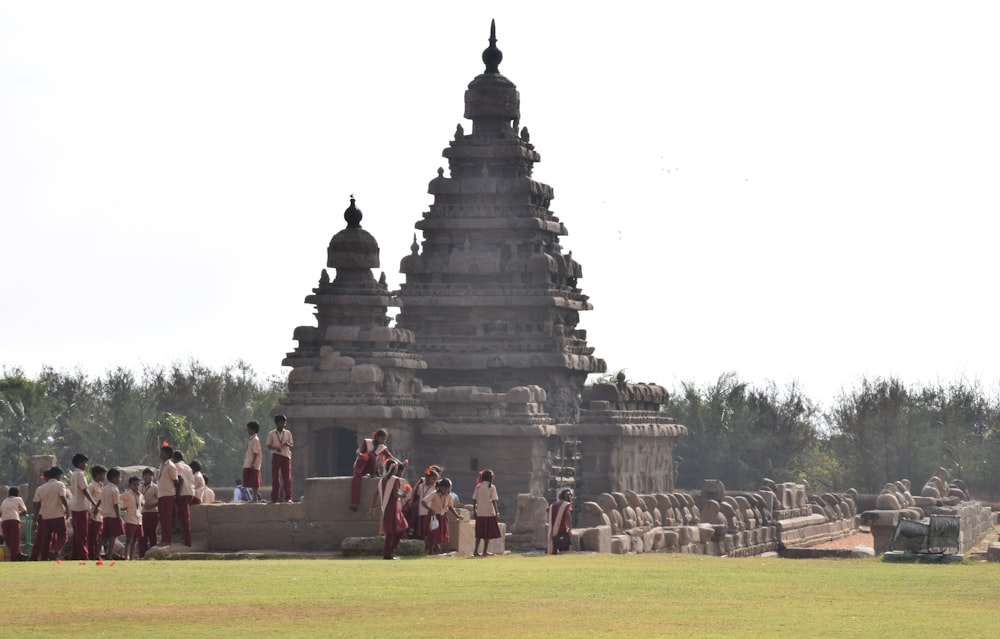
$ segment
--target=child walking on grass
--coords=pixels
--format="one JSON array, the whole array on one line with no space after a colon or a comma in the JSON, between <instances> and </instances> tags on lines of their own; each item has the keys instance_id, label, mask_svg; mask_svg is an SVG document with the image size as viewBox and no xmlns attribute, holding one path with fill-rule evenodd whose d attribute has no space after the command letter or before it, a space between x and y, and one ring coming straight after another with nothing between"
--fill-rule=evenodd
<instances>
[{"instance_id":1,"label":"child walking on grass","mask_svg":"<svg viewBox=\"0 0 1000 639\"><path fill-rule=\"evenodd\" d=\"M491 539L499 539L501 535L498 522L498 496L496 488L493 483L494 477L494 472L488 468L480 472L480 480L477 484L473 496L473 505L475 520L475 536L474 557L494 555L487 550ZM479 551L480 540L483 542L483 551L481 556Z\"/></svg>"},{"instance_id":2,"label":"child walking on grass","mask_svg":"<svg viewBox=\"0 0 1000 639\"><path fill-rule=\"evenodd\" d=\"M390 560L396 559L394 553L397 546L408 526L399 506L400 498L408 498L409 496L400 477L404 467L403 463L396 459L390 459L384 463L384 476L380 479L368 513L370 518L375 518L375 506L380 504L382 513L381 526L385 538L384 542L383 559Z\"/></svg>"},{"instance_id":3,"label":"child walking on grass","mask_svg":"<svg viewBox=\"0 0 1000 639\"><path fill-rule=\"evenodd\" d=\"M8 491L8 496L0 505L0 524L7 548L10 561L20 561L22 556L20 549L21 525L21 517L27 513L26 505L19 495L19 489L11 486Z\"/></svg>"}]
</instances>

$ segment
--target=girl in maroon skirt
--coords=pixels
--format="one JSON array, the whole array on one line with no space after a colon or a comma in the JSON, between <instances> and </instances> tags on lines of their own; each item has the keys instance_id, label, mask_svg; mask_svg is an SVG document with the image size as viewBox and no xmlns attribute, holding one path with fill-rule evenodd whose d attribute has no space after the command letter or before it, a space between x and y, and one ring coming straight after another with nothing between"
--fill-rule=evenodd
<instances>
[{"instance_id":1,"label":"girl in maroon skirt","mask_svg":"<svg viewBox=\"0 0 1000 639\"><path fill-rule=\"evenodd\" d=\"M497 491L493 483L494 475L492 470L486 469L480 472L480 480L477 484L473 496L473 504L475 520L475 537L474 556L481 556L479 550L480 541L484 542L482 556L490 556L494 554L487 551L491 539L499 539L501 535L498 523L498 498Z\"/></svg>"},{"instance_id":2,"label":"girl in maroon skirt","mask_svg":"<svg viewBox=\"0 0 1000 639\"><path fill-rule=\"evenodd\" d=\"M431 551L440 550L442 545L450 541L450 535L447 514L449 509L456 518L461 521L461 516L454 507L454 501L452 495L452 483L450 479L444 478L437 482L435 492L424 498L421 502L427 507L431 514L428 537Z\"/></svg>"},{"instance_id":3,"label":"girl in maroon skirt","mask_svg":"<svg viewBox=\"0 0 1000 639\"><path fill-rule=\"evenodd\" d=\"M415 512L414 538L425 540L425 550L430 554L431 548L429 523L431 518L430 510L421 501L435 492L435 486L440 477L441 468L432 464L425 470L423 477L418 480L414 486L412 500Z\"/></svg>"}]
</instances>

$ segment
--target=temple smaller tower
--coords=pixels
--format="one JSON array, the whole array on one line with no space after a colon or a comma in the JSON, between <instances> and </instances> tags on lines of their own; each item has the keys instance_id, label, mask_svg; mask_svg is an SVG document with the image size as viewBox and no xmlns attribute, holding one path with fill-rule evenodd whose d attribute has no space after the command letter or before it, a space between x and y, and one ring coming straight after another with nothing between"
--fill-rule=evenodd
<instances>
[{"instance_id":1,"label":"temple smaller tower","mask_svg":"<svg viewBox=\"0 0 1000 639\"><path fill-rule=\"evenodd\" d=\"M387 307L393 302L383 277L377 282L371 270L379 267L379 248L375 238L361 227L362 214L352 196L344 215L347 226L332 238L328 248L327 266L336 270L332 281L324 268L318 285L304 301L316 307L317 326L299 326L293 334L299 345L281 363L294 368L289 376L288 393L279 409L289 417L298 445L293 456L294 485L302 486L304 477L350 474L359 440L379 428L390 428L394 452L405 455L412 446L417 421L427 417L426 405L421 399L422 383L415 373L427 366L414 351L414 334L409 330L388 327Z\"/></svg>"}]
</instances>

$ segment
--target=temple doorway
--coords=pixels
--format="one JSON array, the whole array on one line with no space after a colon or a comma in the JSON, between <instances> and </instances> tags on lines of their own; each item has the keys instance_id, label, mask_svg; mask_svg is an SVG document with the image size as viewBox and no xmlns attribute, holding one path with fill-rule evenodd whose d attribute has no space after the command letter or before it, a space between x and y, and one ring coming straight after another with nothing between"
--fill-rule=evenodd
<instances>
[{"instance_id":1,"label":"temple doorway","mask_svg":"<svg viewBox=\"0 0 1000 639\"><path fill-rule=\"evenodd\" d=\"M329 428L315 432L315 438L313 466L314 476L351 476L358 446L357 433L352 430L341 428Z\"/></svg>"}]
</instances>

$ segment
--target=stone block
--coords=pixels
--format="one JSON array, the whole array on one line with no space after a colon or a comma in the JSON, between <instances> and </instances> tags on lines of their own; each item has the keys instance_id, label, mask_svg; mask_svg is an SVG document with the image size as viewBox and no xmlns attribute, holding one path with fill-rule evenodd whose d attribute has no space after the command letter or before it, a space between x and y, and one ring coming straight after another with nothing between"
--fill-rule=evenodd
<instances>
[{"instance_id":1,"label":"stone block","mask_svg":"<svg viewBox=\"0 0 1000 639\"><path fill-rule=\"evenodd\" d=\"M631 550L631 538L627 535L613 535L611 539L611 554L628 554Z\"/></svg>"},{"instance_id":2,"label":"stone block","mask_svg":"<svg viewBox=\"0 0 1000 639\"><path fill-rule=\"evenodd\" d=\"M325 371L348 370L355 366L355 360L349 357L345 357L334 351L322 354L320 358L319 369Z\"/></svg>"},{"instance_id":3,"label":"stone block","mask_svg":"<svg viewBox=\"0 0 1000 639\"><path fill-rule=\"evenodd\" d=\"M353 384L381 384L384 376L381 368L372 364L361 364L352 368L350 374L350 382Z\"/></svg>"},{"instance_id":4,"label":"stone block","mask_svg":"<svg viewBox=\"0 0 1000 639\"><path fill-rule=\"evenodd\" d=\"M336 326L327 326L325 334L325 341L330 342L346 342L351 343L359 340L361 330L359 326L344 326L338 325Z\"/></svg>"},{"instance_id":5,"label":"stone block","mask_svg":"<svg viewBox=\"0 0 1000 639\"><path fill-rule=\"evenodd\" d=\"M475 522L467 518L457 522L449 513L449 530L450 540L441 546L444 552L454 552L459 556L472 557L475 546ZM497 540L490 540L490 552L501 554L504 550L504 536ZM500 524L502 536L506 531L506 525Z\"/></svg>"},{"instance_id":6,"label":"stone block","mask_svg":"<svg viewBox=\"0 0 1000 639\"><path fill-rule=\"evenodd\" d=\"M641 553L645 552L645 547L644 540L643 536L639 535L628 535L631 543L631 551L635 553Z\"/></svg>"},{"instance_id":7,"label":"stone block","mask_svg":"<svg viewBox=\"0 0 1000 639\"><path fill-rule=\"evenodd\" d=\"M665 549L674 550L678 548L680 544L680 535L676 529L664 529L663 533Z\"/></svg>"},{"instance_id":8,"label":"stone block","mask_svg":"<svg viewBox=\"0 0 1000 639\"><path fill-rule=\"evenodd\" d=\"M645 552L653 552L657 533L662 537L662 532L658 529L645 532L642 535L643 546Z\"/></svg>"},{"instance_id":9,"label":"stone block","mask_svg":"<svg viewBox=\"0 0 1000 639\"><path fill-rule=\"evenodd\" d=\"M1000 543L990 543L987 548L987 552L986 557L988 562L1000 562Z\"/></svg>"},{"instance_id":10,"label":"stone block","mask_svg":"<svg viewBox=\"0 0 1000 639\"><path fill-rule=\"evenodd\" d=\"M523 404L533 401L533 394L529 388L522 386L517 386L508 390L505 397L505 401L510 404Z\"/></svg>"},{"instance_id":11,"label":"stone block","mask_svg":"<svg viewBox=\"0 0 1000 639\"><path fill-rule=\"evenodd\" d=\"M612 536L611 527L608 525L597 526L581 529L579 534L580 540L580 550L602 553L611 553Z\"/></svg>"},{"instance_id":12,"label":"stone block","mask_svg":"<svg viewBox=\"0 0 1000 639\"><path fill-rule=\"evenodd\" d=\"M317 477L305 479L303 501L301 502L305 509L304 515L306 519L317 521L355 521L367 519L367 512L377 488L378 478L361 478L361 498L359 510L355 512L350 510L352 478L348 477Z\"/></svg>"},{"instance_id":13,"label":"stone block","mask_svg":"<svg viewBox=\"0 0 1000 639\"><path fill-rule=\"evenodd\" d=\"M261 550L294 550L292 542L295 533L296 523L291 521L281 522L259 522L252 526L248 526L238 522L216 523L210 527L209 549L219 551L237 551L250 549Z\"/></svg>"}]
</instances>

